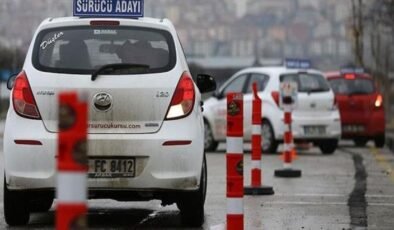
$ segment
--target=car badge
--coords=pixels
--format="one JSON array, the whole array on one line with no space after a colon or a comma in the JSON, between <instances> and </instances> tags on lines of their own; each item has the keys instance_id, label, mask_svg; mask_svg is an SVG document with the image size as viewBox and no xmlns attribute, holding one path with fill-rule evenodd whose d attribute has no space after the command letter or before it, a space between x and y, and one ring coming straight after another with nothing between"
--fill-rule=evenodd
<instances>
[{"instance_id":1,"label":"car badge","mask_svg":"<svg viewBox=\"0 0 394 230\"><path fill-rule=\"evenodd\" d=\"M310 107L312 108L316 108L316 103L311 103Z\"/></svg>"},{"instance_id":2,"label":"car badge","mask_svg":"<svg viewBox=\"0 0 394 230\"><path fill-rule=\"evenodd\" d=\"M240 111L240 109L237 103L233 101L234 102L231 102L228 106L227 111L228 109L228 114L232 116L238 115Z\"/></svg>"},{"instance_id":3,"label":"car badge","mask_svg":"<svg viewBox=\"0 0 394 230\"><path fill-rule=\"evenodd\" d=\"M97 93L93 98L94 107L99 111L105 112L109 110L111 108L113 103L112 102L113 100L111 95L107 93Z\"/></svg>"}]
</instances>

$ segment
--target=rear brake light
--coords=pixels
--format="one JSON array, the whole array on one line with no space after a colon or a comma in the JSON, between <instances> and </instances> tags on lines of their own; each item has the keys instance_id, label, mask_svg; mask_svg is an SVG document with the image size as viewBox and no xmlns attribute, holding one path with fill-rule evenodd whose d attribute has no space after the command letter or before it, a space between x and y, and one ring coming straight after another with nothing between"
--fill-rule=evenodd
<instances>
[{"instance_id":1,"label":"rear brake light","mask_svg":"<svg viewBox=\"0 0 394 230\"><path fill-rule=\"evenodd\" d=\"M119 26L120 24L120 22L118 21L114 21L98 20L93 20L95 21L90 21L90 25L93 26Z\"/></svg>"},{"instance_id":2,"label":"rear brake light","mask_svg":"<svg viewBox=\"0 0 394 230\"><path fill-rule=\"evenodd\" d=\"M18 115L28 118L33 119L41 119L34 97L32 92L25 72L23 71L16 77L13 89L12 97L13 105L14 109Z\"/></svg>"},{"instance_id":3,"label":"rear brake light","mask_svg":"<svg viewBox=\"0 0 394 230\"><path fill-rule=\"evenodd\" d=\"M192 78L188 72L184 72L181 77L173 96L169 109L167 113L166 119L169 120L182 118L188 116L191 112L194 106L195 96L194 84Z\"/></svg>"},{"instance_id":4,"label":"rear brake light","mask_svg":"<svg viewBox=\"0 0 394 230\"><path fill-rule=\"evenodd\" d=\"M378 108L382 107L383 103L383 99L382 95L379 94L376 99L375 102L375 107Z\"/></svg>"},{"instance_id":5,"label":"rear brake light","mask_svg":"<svg viewBox=\"0 0 394 230\"><path fill-rule=\"evenodd\" d=\"M273 99L277 105L278 107L279 105L280 101L279 103L280 97L279 92L277 91L273 91L271 94Z\"/></svg>"},{"instance_id":6,"label":"rear brake light","mask_svg":"<svg viewBox=\"0 0 394 230\"><path fill-rule=\"evenodd\" d=\"M345 79L350 80L354 80L356 78L355 74L345 74Z\"/></svg>"}]
</instances>

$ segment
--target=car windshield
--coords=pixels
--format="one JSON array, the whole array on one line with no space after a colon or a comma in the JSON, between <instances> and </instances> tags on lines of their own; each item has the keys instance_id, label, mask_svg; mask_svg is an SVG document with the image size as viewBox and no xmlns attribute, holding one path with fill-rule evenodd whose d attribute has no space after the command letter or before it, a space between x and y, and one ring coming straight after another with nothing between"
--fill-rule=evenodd
<instances>
[{"instance_id":1,"label":"car windshield","mask_svg":"<svg viewBox=\"0 0 394 230\"><path fill-rule=\"evenodd\" d=\"M282 75L280 77L280 81L283 82L296 82L298 86L298 91L301 92L306 92L310 93L317 92L326 92L330 90L329 86L327 82L323 76L319 74L303 73L296 73L292 74L288 74Z\"/></svg>"},{"instance_id":2,"label":"car windshield","mask_svg":"<svg viewBox=\"0 0 394 230\"><path fill-rule=\"evenodd\" d=\"M33 58L33 64L39 70L48 72L82 74L90 74L101 67L106 65L115 64L127 64L148 66L148 70L143 69L142 73L155 73L168 71L172 69L175 65L176 58L174 44L171 34L163 30L134 27L108 27L102 26L98 27L84 26L70 27L52 29L41 31L35 43ZM114 74L129 74L126 70L112 72ZM134 69L132 73L137 73Z\"/></svg>"},{"instance_id":3,"label":"car windshield","mask_svg":"<svg viewBox=\"0 0 394 230\"><path fill-rule=\"evenodd\" d=\"M350 95L355 94L369 94L374 93L375 89L374 85L372 80L368 79L361 79L363 78L353 79L336 78L334 79L329 80L329 82L333 90L336 94Z\"/></svg>"}]
</instances>

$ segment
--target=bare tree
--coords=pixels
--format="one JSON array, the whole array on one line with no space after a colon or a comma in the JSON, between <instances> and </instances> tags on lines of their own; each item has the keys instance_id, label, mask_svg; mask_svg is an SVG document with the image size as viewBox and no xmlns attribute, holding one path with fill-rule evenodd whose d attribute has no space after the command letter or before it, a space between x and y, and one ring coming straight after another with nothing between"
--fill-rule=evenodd
<instances>
[{"instance_id":1,"label":"bare tree","mask_svg":"<svg viewBox=\"0 0 394 230\"><path fill-rule=\"evenodd\" d=\"M382 87L381 88L385 96L386 107L390 108L390 104L394 103L392 97L394 92L391 92L391 81L389 78L389 73L394 71L394 56L393 52L394 48L394 0L374 0L368 10L365 20L365 27L368 32L370 42L369 46L370 48L369 52L371 55L370 63L367 64L369 68Z\"/></svg>"},{"instance_id":2,"label":"bare tree","mask_svg":"<svg viewBox=\"0 0 394 230\"><path fill-rule=\"evenodd\" d=\"M392 49L394 49L394 6L394 0L380 0L374 2L371 6L365 19L366 23L364 24L368 27L370 39L370 51L372 55L373 61L373 65L369 66L381 74L387 75L387 74L393 66L390 66L392 57Z\"/></svg>"},{"instance_id":3,"label":"bare tree","mask_svg":"<svg viewBox=\"0 0 394 230\"><path fill-rule=\"evenodd\" d=\"M353 47L354 48L355 60L354 60L357 65L365 67L364 66L364 7L363 0L351 0L352 16L352 26L354 42Z\"/></svg>"}]
</instances>

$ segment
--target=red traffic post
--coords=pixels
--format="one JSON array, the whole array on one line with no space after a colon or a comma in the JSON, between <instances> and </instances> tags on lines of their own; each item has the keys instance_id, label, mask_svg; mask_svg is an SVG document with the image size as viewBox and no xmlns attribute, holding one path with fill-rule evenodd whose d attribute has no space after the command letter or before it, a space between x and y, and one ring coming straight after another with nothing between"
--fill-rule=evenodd
<instances>
[{"instance_id":1,"label":"red traffic post","mask_svg":"<svg viewBox=\"0 0 394 230\"><path fill-rule=\"evenodd\" d=\"M257 83L253 82L253 88L254 98L252 104L252 152L251 156L252 160L251 177L251 186L244 187L244 195L273 195L275 190L270 186L262 186L262 172L261 167L262 149L261 145L262 141L261 129L262 117L262 101L258 94Z\"/></svg>"},{"instance_id":2,"label":"red traffic post","mask_svg":"<svg viewBox=\"0 0 394 230\"><path fill-rule=\"evenodd\" d=\"M87 221L86 217L87 209L87 174L88 170L87 147L87 103L84 101L79 101L76 93L61 93L59 96L59 119L58 150L57 171L58 169L56 195L57 199L56 212L56 230L81 229L87 229Z\"/></svg>"},{"instance_id":3,"label":"red traffic post","mask_svg":"<svg viewBox=\"0 0 394 230\"><path fill-rule=\"evenodd\" d=\"M275 170L274 175L277 177L281 177L292 178L301 177L301 170L295 169L292 168L292 159L295 154L293 153L294 149L293 144L293 137L291 129L292 117L291 109L290 109L286 107L284 109L284 121L285 125L284 142L283 161L284 159L283 169Z\"/></svg>"},{"instance_id":4,"label":"red traffic post","mask_svg":"<svg viewBox=\"0 0 394 230\"><path fill-rule=\"evenodd\" d=\"M243 188L244 181L243 180L243 95L240 93L229 93L227 96L227 137L226 141L227 149L226 159L227 171L227 222L227 230L244 230L244 218L243 197L244 193Z\"/></svg>"}]
</instances>

